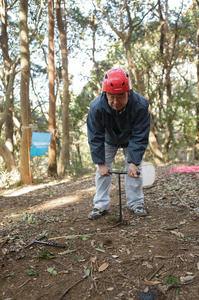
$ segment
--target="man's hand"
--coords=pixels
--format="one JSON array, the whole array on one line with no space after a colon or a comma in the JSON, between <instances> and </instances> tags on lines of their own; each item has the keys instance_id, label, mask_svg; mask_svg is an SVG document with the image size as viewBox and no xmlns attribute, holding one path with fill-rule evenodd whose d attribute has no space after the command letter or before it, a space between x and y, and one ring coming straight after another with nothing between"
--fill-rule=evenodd
<instances>
[{"instance_id":1,"label":"man's hand","mask_svg":"<svg viewBox=\"0 0 199 300\"><path fill-rule=\"evenodd\" d=\"M138 178L140 173L139 169L138 168L135 164L131 163L129 165L128 172L128 176L134 178Z\"/></svg>"},{"instance_id":2,"label":"man's hand","mask_svg":"<svg viewBox=\"0 0 199 300\"><path fill-rule=\"evenodd\" d=\"M110 172L109 174L110 168L104 164L98 164L99 170L100 175L103 176L110 176Z\"/></svg>"}]
</instances>

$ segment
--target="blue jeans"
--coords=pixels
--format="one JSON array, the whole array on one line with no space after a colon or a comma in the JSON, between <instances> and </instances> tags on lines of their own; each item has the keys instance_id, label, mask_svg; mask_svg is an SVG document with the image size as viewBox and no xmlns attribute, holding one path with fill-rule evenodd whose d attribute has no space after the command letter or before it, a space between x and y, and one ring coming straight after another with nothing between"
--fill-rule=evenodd
<instances>
[{"instance_id":1,"label":"blue jeans","mask_svg":"<svg viewBox=\"0 0 199 300\"><path fill-rule=\"evenodd\" d=\"M142 170L141 165L138 167L141 173L140 178L132 178L125 174L125 188L126 200L127 206L131 209L133 209L140 205L144 205L144 198L142 184ZM111 183L112 176L100 176L98 166L96 172L95 182L96 186L96 193L93 200L94 208L98 208L101 211L108 210L110 203L110 199L109 190ZM114 158L118 150L117 146L110 145L105 143L105 164L111 169ZM127 161L127 155L128 149L123 147L123 152L125 156L125 168L127 172L129 165Z\"/></svg>"}]
</instances>

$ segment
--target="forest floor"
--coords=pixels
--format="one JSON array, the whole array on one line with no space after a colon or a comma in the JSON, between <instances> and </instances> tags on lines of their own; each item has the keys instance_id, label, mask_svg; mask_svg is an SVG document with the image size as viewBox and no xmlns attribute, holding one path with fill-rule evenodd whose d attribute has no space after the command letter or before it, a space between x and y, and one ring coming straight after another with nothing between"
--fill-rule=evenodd
<instances>
[{"instance_id":1,"label":"forest floor","mask_svg":"<svg viewBox=\"0 0 199 300\"><path fill-rule=\"evenodd\" d=\"M199 177L198 173L169 173L167 168L158 168L156 182L151 186L144 189L145 203L150 215L146 217L138 217L130 213L126 208L124 192L122 199L123 224L118 225L119 208L117 175L113 176L111 188L111 206L108 214L97 220L91 221L87 219L88 212L92 210L92 201L95 191L94 174L60 181L56 181L9 190L1 191L0 200L0 300L53 300L62 299L87 300L138 299L157 300L170 299L199 300L199 211ZM36 239L42 242L57 243L52 245L34 243L27 245ZM122 189L124 184L122 178Z\"/></svg>"}]
</instances>

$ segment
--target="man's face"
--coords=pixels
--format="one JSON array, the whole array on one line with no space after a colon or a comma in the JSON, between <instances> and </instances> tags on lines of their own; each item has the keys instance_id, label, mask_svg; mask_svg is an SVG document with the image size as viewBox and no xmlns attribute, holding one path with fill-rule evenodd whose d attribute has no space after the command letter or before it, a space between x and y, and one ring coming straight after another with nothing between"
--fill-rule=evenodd
<instances>
[{"instance_id":1,"label":"man's face","mask_svg":"<svg viewBox=\"0 0 199 300\"><path fill-rule=\"evenodd\" d=\"M128 101L128 92L126 92L119 94L115 94L107 93L106 91L106 94L108 101L109 106L115 110L119 111L123 109L126 105Z\"/></svg>"}]
</instances>

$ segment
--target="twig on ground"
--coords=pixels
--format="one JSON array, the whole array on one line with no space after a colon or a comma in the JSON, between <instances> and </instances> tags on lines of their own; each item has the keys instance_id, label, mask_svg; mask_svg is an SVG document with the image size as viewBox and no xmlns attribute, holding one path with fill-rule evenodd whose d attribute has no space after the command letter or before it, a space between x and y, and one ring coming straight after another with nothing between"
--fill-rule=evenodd
<instances>
[{"instance_id":1,"label":"twig on ground","mask_svg":"<svg viewBox=\"0 0 199 300\"><path fill-rule=\"evenodd\" d=\"M57 263L55 264L61 265L64 269L68 269L69 267L64 264L63 263L58 261L54 259L52 262Z\"/></svg>"},{"instance_id":2,"label":"twig on ground","mask_svg":"<svg viewBox=\"0 0 199 300\"><path fill-rule=\"evenodd\" d=\"M64 291L63 295L58 299L61 300L64 298L64 297L70 290L81 282L89 276L85 276L83 277L68 288Z\"/></svg>"},{"instance_id":3,"label":"twig on ground","mask_svg":"<svg viewBox=\"0 0 199 300\"><path fill-rule=\"evenodd\" d=\"M189 209L190 209L190 206L181 199L175 190L173 190L174 193L177 198L181 203L182 205Z\"/></svg>"},{"instance_id":4,"label":"twig on ground","mask_svg":"<svg viewBox=\"0 0 199 300\"><path fill-rule=\"evenodd\" d=\"M164 264L162 264L149 278L148 280L150 280L148 281L152 280L155 275L163 268Z\"/></svg>"},{"instance_id":5,"label":"twig on ground","mask_svg":"<svg viewBox=\"0 0 199 300\"><path fill-rule=\"evenodd\" d=\"M91 261L91 276L95 289L98 295L99 294L98 287L97 289L97 284L95 278L93 276L93 270L94 272L93 268L93 264Z\"/></svg>"},{"instance_id":6,"label":"twig on ground","mask_svg":"<svg viewBox=\"0 0 199 300\"><path fill-rule=\"evenodd\" d=\"M130 278L122 273L119 273L118 275L126 279L130 280Z\"/></svg>"},{"instance_id":7,"label":"twig on ground","mask_svg":"<svg viewBox=\"0 0 199 300\"><path fill-rule=\"evenodd\" d=\"M19 288L23 287L25 285L30 281L32 280L30 279L27 280L22 284L19 286L17 287Z\"/></svg>"},{"instance_id":8,"label":"twig on ground","mask_svg":"<svg viewBox=\"0 0 199 300\"><path fill-rule=\"evenodd\" d=\"M118 289L113 277L111 276L112 281L115 289L117 292Z\"/></svg>"}]
</instances>

